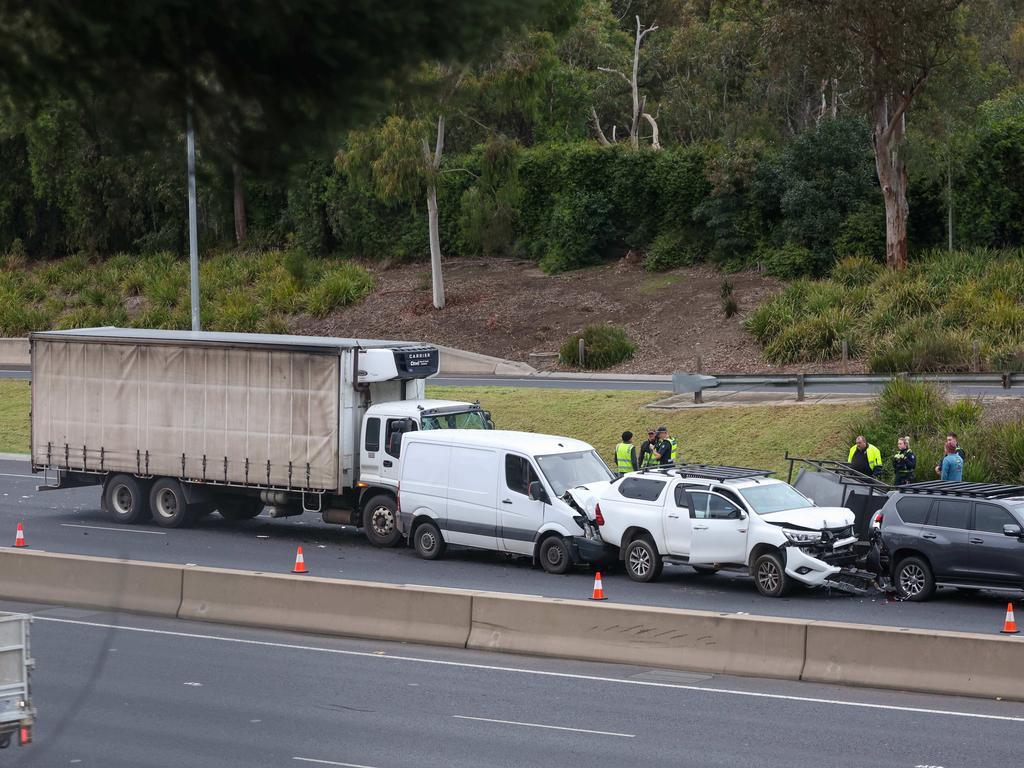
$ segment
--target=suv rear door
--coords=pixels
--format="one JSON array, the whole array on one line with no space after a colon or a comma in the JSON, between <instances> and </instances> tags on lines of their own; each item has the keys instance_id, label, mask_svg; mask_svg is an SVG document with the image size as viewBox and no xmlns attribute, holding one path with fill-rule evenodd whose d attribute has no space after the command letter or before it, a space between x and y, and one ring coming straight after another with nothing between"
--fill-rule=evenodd
<instances>
[{"instance_id":1,"label":"suv rear door","mask_svg":"<svg viewBox=\"0 0 1024 768\"><path fill-rule=\"evenodd\" d=\"M921 531L920 547L931 563L935 577L939 580L970 580L972 555L969 540L969 526L972 501L963 499L951 498L941 498L936 500L932 507L926 524Z\"/></svg>"},{"instance_id":2,"label":"suv rear door","mask_svg":"<svg viewBox=\"0 0 1024 768\"><path fill-rule=\"evenodd\" d=\"M985 502L976 502L972 527L969 536L971 567L974 579L988 583L1010 583L1018 586L1024 584L1024 543L1019 538L1003 535L1003 525L1022 525L1009 511L999 505Z\"/></svg>"}]
</instances>

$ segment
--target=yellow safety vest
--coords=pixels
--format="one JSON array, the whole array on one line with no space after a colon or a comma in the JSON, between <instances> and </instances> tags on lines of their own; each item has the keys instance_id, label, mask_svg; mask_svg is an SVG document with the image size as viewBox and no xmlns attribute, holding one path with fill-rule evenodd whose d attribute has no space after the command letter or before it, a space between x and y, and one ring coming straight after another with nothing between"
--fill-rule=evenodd
<instances>
[{"instance_id":1,"label":"yellow safety vest","mask_svg":"<svg viewBox=\"0 0 1024 768\"><path fill-rule=\"evenodd\" d=\"M615 457L616 455L616 467L618 472L622 474L634 471L632 458L633 454L633 446L628 443L619 443L616 448Z\"/></svg>"},{"instance_id":2,"label":"yellow safety vest","mask_svg":"<svg viewBox=\"0 0 1024 768\"><path fill-rule=\"evenodd\" d=\"M678 448L678 443L676 439L670 437L669 440L671 447L670 459L672 464L677 464Z\"/></svg>"}]
</instances>

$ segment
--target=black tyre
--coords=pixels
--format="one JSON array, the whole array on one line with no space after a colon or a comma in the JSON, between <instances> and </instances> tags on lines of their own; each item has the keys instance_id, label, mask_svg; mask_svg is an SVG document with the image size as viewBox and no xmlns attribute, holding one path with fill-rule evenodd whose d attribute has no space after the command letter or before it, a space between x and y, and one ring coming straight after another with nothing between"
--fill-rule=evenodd
<instances>
[{"instance_id":1,"label":"black tyre","mask_svg":"<svg viewBox=\"0 0 1024 768\"><path fill-rule=\"evenodd\" d=\"M154 522L163 527L175 528L188 527L192 525L196 518L196 509L188 503L180 483L176 479L164 478L154 483L150 492L150 505Z\"/></svg>"},{"instance_id":2,"label":"black tyre","mask_svg":"<svg viewBox=\"0 0 1024 768\"><path fill-rule=\"evenodd\" d=\"M264 507L264 503L256 499L243 499L245 500L224 502L217 506L217 510L223 519L230 521L242 521L254 518L260 514Z\"/></svg>"},{"instance_id":3,"label":"black tyre","mask_svg":"<svg viewBox=\"0 0 1024 768\"><path fill-rule=\"evenodd\" d=\"M907 557L898 563L895 574L895 583L897 594L901 599L918 602L927 600L935 593L935 582L930 566L924 559L917 557Z\"/></svg>"},{"instance_id":4,"label":"black tyre","mask_svg":"<svg viewBox=\"0 0 1024 768\"><path fill-rule=\"evenodd\" d=\"M130 475L118 474L110 478L107 482L104 489L106 507L115 522L130 524L142 522L149 519L149 506L148 489L144 482Z\"/></svg>"},{"instance_id":5,"label":"black tyre","mask_svg":"<svg viewBox=\"0 0 1024 768\"><path fill-rule=\"evenodd\" d=\"M562 537L557 535L552 535L541 543L538 555L542 567L547 573L556 574L565 574L571 564L571 557L569 549Z\"/></svg>"},{"instance_id":6,"label":"black tyre","mask_svg":"<svg viewBox=\"0 0 1024 768\"><path fill-rule=\"evenodd\" d=\"M758 557L754 563L753 574L757 590L764 596L776 598L781 597L789 592L792 582L790 578L785 572L785 566L782 558L778 553L770 552Z\"/></svg>"},{"instance_id":7,"label":"black tyre","mask_svg":"<svg viewBox=\"0 0 1024 768\"><path fill-rule=\"evenodd\" d=\"M397 527L396 502L393 497L385 495L373 496L364 506L363 517L363 526L367 539L377 547L393 547L398 545L402 538L401 533Z\"/></svg>"},{"instance_id":8,"label":"black tyre","mask_svg":"<svg viewBox=\"0 0 1024 768\"><path fill-rule=\"evenodd\" d=\"M446 545L437 526L431 522L425 522L416 527L413 537L413 543L417 552L423 559L436 560L444 553Z\"/></svg>"},{"instance_id":9,"label":"black tyre","mask_svg":"<svg viewBox=\"0 0 1024 768\"><path fill-rule=\"evenodd\" d=\"M627 573L632 580L640 582L648 582L656 580L661 574L663 567L663 561L652 541L647 538L641 538L633 541L628 545L624 554L624 561Z\"/></svg>"},{"instance_id":10,"label":"black tyre","mask_svg":"<svg viewBox=\"0 0 1024 768\"><path fill-rule=\"evenodd\" d=\"M698 576L708 576L716 574L719 570L719 568L715 566L697 565L692 565L690 566Z\"/></svg>"}]
</instances>

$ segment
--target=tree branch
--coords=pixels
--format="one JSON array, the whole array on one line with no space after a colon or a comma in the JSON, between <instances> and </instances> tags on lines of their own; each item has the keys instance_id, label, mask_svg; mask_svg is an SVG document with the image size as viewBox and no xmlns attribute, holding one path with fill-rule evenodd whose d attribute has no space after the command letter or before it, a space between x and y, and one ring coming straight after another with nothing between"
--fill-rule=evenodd
<instances>
[{"instance_id":1,"label":"tree branch","mask_svg":"<svg viewBox=\"0 0 1024 768\"><path fill-rule=\"evenodd\" d=\"M438 118L435 150L433 160L433 167L437 170L440 166L444 147L445 119L443 113Z\"/></svg>"},{"instance_id":2,"label":"tree branch","mask_svg":"<svg viewBox=\"0 0 1024 768\"><path fill-rule=\"evenodd\" d=\"M599 144L603 146L611 146L611 142L606 137L601 126L599 118L593 105L591 108L591 113L592 121L596 130Z\"/></svg>"},{"instance_id":3,"label":"tree branch","mask_svg":"<svg viewBox=\"0 0 1024 768\"><path fill-rule=\"evenodd\" d=\"M606 73L615 74L623 78L623 79L627 84L631 84L630 80L625 74L620 71L609 68L603 67L597 67L598 70Z\"/></svg>"},{"instance_id":4,"label":"tree branch","mask_svg":"<svg viewBox=\"0 0 1024 768\"><path fill-rule=\"evenodd\" d=\"M659 129L656 121L654 117L645 111L642 116L650 123L652 130L652 148L659 151L661 148L659 137Z\"/></svg>"}]
</instances>

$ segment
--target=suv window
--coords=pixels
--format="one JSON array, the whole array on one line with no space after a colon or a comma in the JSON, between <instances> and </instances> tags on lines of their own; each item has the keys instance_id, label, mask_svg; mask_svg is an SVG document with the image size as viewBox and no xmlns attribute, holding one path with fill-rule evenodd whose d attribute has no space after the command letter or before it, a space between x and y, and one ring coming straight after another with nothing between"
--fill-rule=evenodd
<instances>
[{"instance_id":1,"label":"suv window","mask_svg":"<svg viewBox=\"0 0 1024 768\"><path fill-rule=\"evenodd\" d=\"M896 509L900 518L904 522L910 524L924 524L926 520L928 512L932 503L932 499L926 498L909 497L901 499L897 502Z\"/></svg>"},{"instance_id":2,"label":"suv window","mask_svg":"<svg viewBox=\"0 0 1024 768\"><path fill-rule=\"evenodd\" d=\"M505 460L505 473L506 485L511 491L525 495L529 495L529 484L539 479L530 462L525 458L507 453Z\"/></svg>"},{"instance_id":3,"label":"suv window","mask_svg":"<svg viewBox=\"0 0 1024 768\"><path fill-rule=\"evenodd\" d=\"M623 479L619 485L619 494L626 498L648 501L656 501L660 496L665 484L664 481L642 478L631 477Z\"/></svg>"},{"instance_id":4,"label":"suv window","mask_svg":"<svg viewBox=\"0 0 1024 768\"><path fill-rule=\"evenodd\" d=\"M1001 507L993 504L976 503L975 510L974 530L986 532L1002 534L1004 525L1019 525L1019 523L1008 511Z\"/></svg>"},{"instance_id":5,"label":"suv window","mask_svg":"<svg viewBox=\"0 0 1024 768\"><path fill-rule=\"evenodd\" d=\"M928 523L933 526L956 529L967 529L970 507L969 501L943 499L936 502L935 508Z\"/></svg>"}]
</instances>

